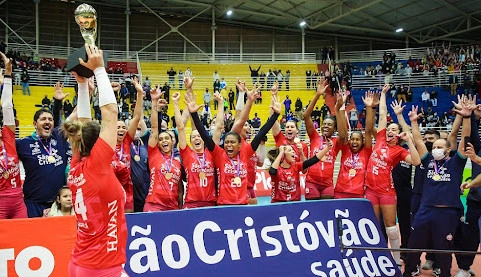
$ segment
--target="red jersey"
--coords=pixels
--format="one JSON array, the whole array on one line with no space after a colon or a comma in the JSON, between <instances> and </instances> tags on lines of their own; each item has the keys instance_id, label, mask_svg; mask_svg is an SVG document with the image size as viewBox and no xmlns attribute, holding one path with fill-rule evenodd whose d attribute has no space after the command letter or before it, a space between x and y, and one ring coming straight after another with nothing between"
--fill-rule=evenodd
<instances>
[{"instance_id":1,"label":"red jersey","mask_svg":"<svg viewBox=\"0 0 481 277\"><path fill-rule=\"evenodd\" d=\"M307 174L306 178L306 182L310 182L315 184L319 184L326 187L333 186L333 182L334 164L338 153L337 138L331 138L333 146L326 154L321 161L310 167ZM312 157L322 150L325 146L328 141L327 139L323 138L315 131L309 134L310 142L310 157Z\"/></svg>"},{"instance_id":2,"label":"red jersey","mask_svg":"<svg viewBox=\"0 0 481 277\"><path fill-rule=\"evenodd\" d=\"M257 167L258 157L256 153L254 152L250 157L247 169L248 174L247 175L247 184L248 188L253 188L255 184L256 178ZM241 143L242 145L242 149L251 147L250 146L250 145L246 140L242 139Z\"/></svg>"},{"instance_id":3,"label":"red jersey","mask_svg":"<svg viewBox=\"0 0 481 277\"><path fill-rule=\"evenodd\" d=\"M219 189L218 204L224 205L241 204L248 204L247 190L248 182L247 178L249 165L251 156L255 153L250 144L245 144L241 149L238 155L231 160L228 156L224 149L216 145L213 151L213 156L216 157L215 162L217 170L218 168L219 180ZM236 176L237 177L241 178L241 183L236 185L235 180Z\"/></svg>"},{"instance_id":4,"label":"red jersey","mask_svg":"<svg viewBox=\"0 0 481 277\"><path fill-rule=\"evenodd\" d=\"M360 195L364 194L365 176L367 166L370 156L372 152L372 148L368 148L364 146L361 151L355 154L351 150L349 143L344 145L340 145L339 148L341 152L341 159L340 170L338 176L337 182L335 188L335 192L339 192L356 194Z\"/></svg>"},{"instance_id":5,"label":"red jersey","mask_svg":"<svg viewBox=\"0 0 481 277\"><path fill-rule=\"evenodd\" d=\"M376 138L376 143L368 163L366 175L366 186L378 193L386 195L396 195L394 184L391 177L392 170L400 161L404 160L409 155L409 151L398 145L391 146L386 143L386 128L377 133Z\"/></svg>"},{"instance_id":6,"label":"red jersey","mask_svg":"<svg viewBox=\"0 0 481 277\"><path fill-rule=\"evenodd\" d=\"M295 159L296 163L300 161L300 154L298 149L295 143L291 143L287 140L282 132L278 132L280 133L276 136L274 136L275 141L276 143L276 147L278 148L283 145L291 145L296 154ZM302 141L301 141L303 153L305 158L309 157L308 156L308 147L306 143Z\"/></svg>"},{"instance_id":7,"label":"red jersey","mask_svg":"<svg viewBox=\"0 0 481 277\"><path fill-rule=\"evenodd\" d=\"M301 201L300 173L299 172L303 170L302 167L303 162L296 162L289 168L278 167L276 175L271 176L271 182L272 190L271 199L271 203L278 202Z\"/></svg>"},{"instance_id":8,"label":"red jersey","mask_svg":"<svg viewBox=\"0 0 481 277\"><path fill-rule=\"evenodd\" d=\"M171 210L175 210L179 209L178 199L179 191L178 189L181 178L181 165L180 161L172 156L164 156L157 146L153 147L148 146L148 160L150 171L150 184L148 193L145 201L148 202L162 205ZM167 179L169 175L171 179Z\"/></svg>"},{"instance_id":9,"label":"red jersey","mask_svg":"<svg viewBox=\"0 0 481 277\"><path fill-rule=\"evenodd\" d=\"M23 194L21 185L20 174L19 161L16 149L15 134L8 127L4 126L1 131L2 133L2 140L3 142L0 149L0 196L19 196L23 198Z\"/></svg>"},{"instance_id":10,"label":"red jersey","mask_svg":"<svg viewBox=\"0 0 481 277\"><path fill-rule=\"evenodd\" d=\"M77 239L71 258L73 263L88 268L108 268L120 265L126 262L127 227L124 213L125 193L111 167L111 158L113 154L113 150L102 138L98 138L91 151L90 156L79 159L78 153L73 156L67 182L72 192L72 199L78 224Z\"/></svg>"},{"instance_id":11,"label":"red jersey","mask_svg":"<svg viewBox=\"0 0 481 277\"><path fill-rule=\"evenodd\" d=\"M114 169L115 174L126 193L127 197L127 202L133 202L133 184L131 178L131 171L130 173L131 164L130 145L134 139L130 136L127 132L121 144L116 145L115 152L112 159L112 166Z\"/></svg>"},{"instance_id":12,"label":"red jersey","mask_svg":"<svg viewBox=\"0 0 481 277\"><path fill-rule=\"evenodd\" d=\"M185 203L200 201L213 202L217 201L215 182L215 168L213 156L209 151L205 150L203 154L198 154L189 147L188 146L184 149L180 149L180 153L185 169L187 177L187 183L185 197ZM201 178L201 174L206 177Z\"/></svg>"}]
</instances>

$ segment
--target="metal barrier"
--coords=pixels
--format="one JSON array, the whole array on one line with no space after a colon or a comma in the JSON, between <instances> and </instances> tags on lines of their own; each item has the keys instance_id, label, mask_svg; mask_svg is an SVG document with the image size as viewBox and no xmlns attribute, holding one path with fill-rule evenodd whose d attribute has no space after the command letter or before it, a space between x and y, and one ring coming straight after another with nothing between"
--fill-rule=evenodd
<instances>
[{"instance_id":1,"label":"metal barrier","mask_svg":"<svg viewBox=\"0 0 481 277\"><path fill-rule=\"evenodd\" d=\"M351 62L372 62L377 61L379 62L383 60L383 55L386 53L392 53L396 54L396 60L406 60L410 57L417 59L421 59L427 55L427 47L421 47L419 48L415 48L393 49L382 50L362 51L352 51L340 52L340 60L345 61L349 60Z\"/></svg>"}]
</instances>

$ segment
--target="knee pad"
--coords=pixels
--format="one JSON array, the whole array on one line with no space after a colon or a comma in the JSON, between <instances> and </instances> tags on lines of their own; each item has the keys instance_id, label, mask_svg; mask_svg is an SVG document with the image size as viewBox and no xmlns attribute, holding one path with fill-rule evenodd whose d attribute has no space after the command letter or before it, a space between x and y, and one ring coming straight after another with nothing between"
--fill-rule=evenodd
<instances>
[{"instance_id":1,"label":"knee pad","mask_svg":"<svg viewBox=\"0 0 481 277\"><path fill-rule=\"evenodd\" d=\"M386 233L387 235L390 240L399 239L399 232L397 226L393 226L387 227L387 226L385 227Z\"/></svg>"}]
</instances>

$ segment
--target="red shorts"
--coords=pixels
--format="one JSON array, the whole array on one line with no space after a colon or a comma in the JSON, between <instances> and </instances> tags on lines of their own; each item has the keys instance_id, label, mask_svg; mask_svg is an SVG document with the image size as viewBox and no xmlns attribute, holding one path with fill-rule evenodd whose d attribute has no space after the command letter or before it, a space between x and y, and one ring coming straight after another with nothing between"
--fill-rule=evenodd
<instances>
[{"instance_id":1,"label":"red shorts","mask_svg":"<svg viewBox=\"0 0 481 277\"><path fill-rule=\"evenodd\" d=\"M336 192L335 190L334 194L334 198L337 199L355 198L364 198L364 195L362 194L358 194L342 192Z\"/></svg>"},{"instance_id":2,"label":"red shorts","mask_svg":"<svg viewBox=\"0 0 481 277\"><path fill-rule=\"evenodd\" d=\"M397 196L393 195L386 195L378 193L371 189L367 187L365 191L365 198L369 200L372 204L373 206L382 205L397 205Z\"/></svg>"},{"instance_id":3,"label":"red shorts","mask_svg":"<svg viewBox=\"0 0 481 277\"><path fill-rule=\"evenodd\" d=\"M193 202L188 202L184 203L183 208L184 209L191 209L195 208L210 207L215 206L216 203L215 202L203 201L197 201Z\"/></svg>"},{"instance_id":4,"label":"red shorts","mask_svg":"<svg viewBox=\"0 0 481 277\"><path fill-rule=\"evenodd\" d=\"M143 212L151 212L166 211L173 210L173 209L164 205L160 204L153 203L147 202L144 205Z\"/></svg>"},{"instance_id":5,"label":"red shorts","mask_svg":"<svg viewBox=\"0 0 481 277\"><path fill-rule=\"evenodd\" d=\"M326 197L326 196L330 197L334 197L334 190L333 186L326 186L318 184L313 183L306 181L305 184L306 188L305 191L305 195L306 199L320 199L322 195L323 196Z\"/></svg>"},{"instance_id":6,"label":"red shorts","mask_svg":"<svg viewBox=\"0 0 481 277\"><path fill-rule=\"evenodd\" d=\"M28 215L26 206L22 195L18 196L0 196L0 219L11 219L24 218L28 218Z\"/></svg>"},{"instance_id":7,"label":"red shorts","mask_svg":"<svg viewBox=\"0 0 481 277\"><path fill-rule=\"evenodd\" d=\"M103 269L93 269L84 267L77 265L70 261L68 269L69 275L71 277L83 277L87 276L104 277L129 277L127 273L124 270L121 265L116 266L114 267Z\"/></svg>"}]
</instances>

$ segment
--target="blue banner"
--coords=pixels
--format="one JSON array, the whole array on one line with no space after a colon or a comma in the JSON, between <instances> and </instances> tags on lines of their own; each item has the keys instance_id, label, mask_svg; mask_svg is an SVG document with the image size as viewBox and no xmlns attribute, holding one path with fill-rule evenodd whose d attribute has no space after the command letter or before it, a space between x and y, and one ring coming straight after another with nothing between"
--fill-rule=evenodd
<instances>
[{"instance_id":1,"label":"blue banner","mask_svg":"<svg viewBox=\"0 0 481 277\"><path fill-rule=\"evenodd\" d=\"M153 213L127 214L127 221L129 232L126 269L130 276L224 276L241 277L250 276L363 276L402 276L389 251L382 252L367 250L341 250L337 219L342 217L342 241L345 246L386 247L384 239L380 232L370 202L360 199L358 200L330 200L275 204L264 206L235 206Z\"/></svg>"}]
</instances>

